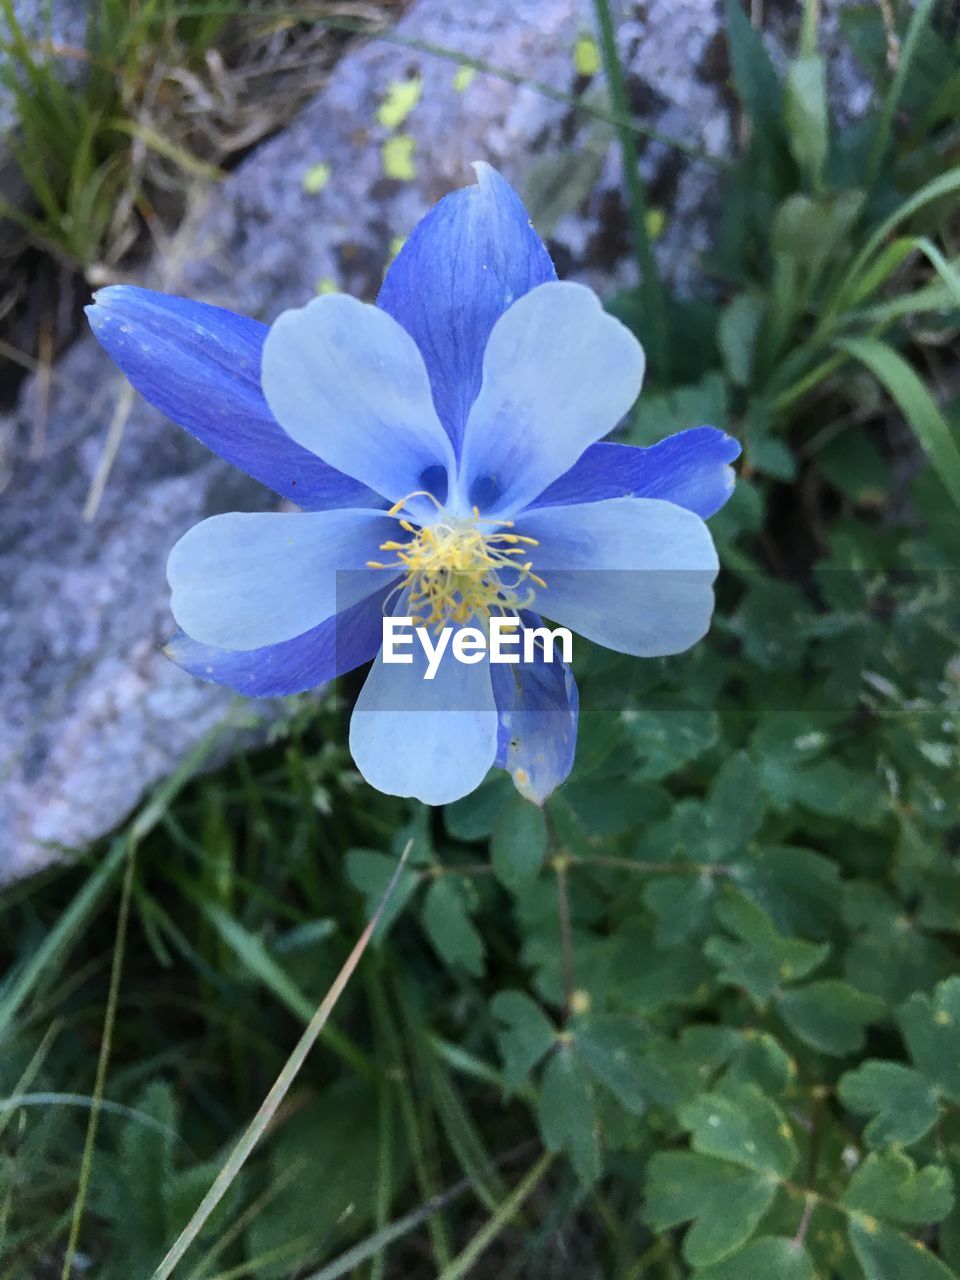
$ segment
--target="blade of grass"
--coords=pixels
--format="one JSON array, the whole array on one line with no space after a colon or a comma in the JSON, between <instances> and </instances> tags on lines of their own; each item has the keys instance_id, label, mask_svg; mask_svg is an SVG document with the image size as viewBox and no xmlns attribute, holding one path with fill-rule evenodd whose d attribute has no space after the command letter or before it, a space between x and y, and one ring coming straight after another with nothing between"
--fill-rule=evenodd
<instances>
[{"instance_id":1,"label":"blade of grass","mask_svg":"<svg viewBox=\"0 0 960 1280\"><path fill-rule=\"evenodd\" d=\"M468 1274L476 1261L516 1214L540 1182L552 1163L553 1153L547 1152L536 1162L503 1202L480 1231L475 1235L466 1248L439 1276L439 1280L459 1280Z\"/></svg>"},{"instance_id":2,"label":"blade of grass","mask_svg":"<svg viewBox=\"0 0 960 1280\"><path fill-rule=\"evenodd\" d=\"M645 325L644 337L648 345L657 378L662 383L669 383L669 337L667 327L665 298L647 226L648 211L644 186L641 178L634 130L619 122L616 127L622 154L623 171L635 253L641 279L640 289ZM616 36L609 0L593 0L606 79L615 113L620 120L629 120L630 114L626 87L616 42Z\"/></svg>"},{"instance_id":3,"label":"blade of grass","mask_svg":"<svg viewBox=\"0 0 960 1280\"><path fill-rule=\"evenodd\" d=\"M956 166L931 180L904 202L878 226L851 264L839 288L823 308L821 324L828 322L834 317L847 308L849 298L859 287L861 275L891 233L903 222L921 209L939 199L960 190L960 166Z\"/></svg>"},{"instance_id":4,"label":"blade of grass","mask_svg":"<svg viewBox=\"0 0 960 1280\"><path fill-rule=\"evenodd\" d=\"M960 451L948 423L919 376L903 357L887 344L872 338L852 338L837 343L841 350L865 366L885 388L902 412L956 504L960 508Z\"/></svg>"},{"instance_id":5,"label":"blade of grass","mask_svg":"<svg viewBox=\"0 0 960 1280\"><path fill-rule=\"evenodd\" d=\"M298 1018L309 1025L314 1013L314 1007L281 966L268 952L262 942L221 907L201 899L199 904L204 914L237 959ZM322 1038L349 1066L369 1080L375 1079L377 1073L369 1060L348 1037L333 1027L326 1027Z\"/></svg>"},{"instance_id":6,"label":"blade of grass","mask_svg":"<svg viewBox=\"0 0 960 1280\"><path fill-rule=\"evenodd\" d=\"M134 842L127 857L119 907L106 1010L96 1071L93 1097L81 1159L80 1178L61 1274L61 1280L68 1280L72 1274L87 1197L92 1167L95 1142L112 1044L126 944L136 861L136 844Z\"/></svg>"},{"instance_id":7,"label":"blade of grass","mask_svg":"<svg viewBox=\"0 0 960 1280\"><path fill-rule=\"evenodd\" d=\"M896 72L885 99L869 156L863 185L868 192L874 187L889 145L894 119L920 40L927 25L936 0L920 0L915 10L902 46Z\"/></svg>"},{"instance_id":8,"label":"blade of grass","mask_svg":"<svg viewBox=\"0 0 960 1280\"><path fill-rule=\"evenodd\" d=\"M377 923L404 867L413 842L409 840L375 913L364 929L353 949L328 990L253 1119L236 1145L195 1212L153 1274L152 1280L167 1280L193 1243L267 1129L279 1106L299 1072L366 950Z\"/></svg>"},{"instance_id":9,"label":"blade of grass","mask_svg":"<svg viewBox=\"0 0 960 1280\"><path fill-rule=\"evenodd\" d=\"M0 1043L8 1033L13 1020L55 961L61 959L80 930L96 909L114 875L124 863L136 843L149 833L160 820L174 798L199 769L218 741L234 722L229 715L202 739L172 775L159 787L126 831L115 839L80 891L12 982L0 1000Z\"/></svg>"}]
</instances>

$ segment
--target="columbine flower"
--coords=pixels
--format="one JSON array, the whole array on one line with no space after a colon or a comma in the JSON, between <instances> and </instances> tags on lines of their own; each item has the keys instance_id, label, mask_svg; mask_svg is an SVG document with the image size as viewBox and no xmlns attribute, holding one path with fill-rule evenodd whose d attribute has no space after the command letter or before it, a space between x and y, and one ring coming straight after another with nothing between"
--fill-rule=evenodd
<instances>
[{"instance_id":1,"label":"columbine flower","mask_svg":"<svg viewBox=\"0 0 960 1280\"><path fill-rule=\"evenodd\" d=\"M330 294L281 315L270 328L222 309L123 285L101 290L88 314L97 339L145 397L213 450L303 509L296 513L226 514L204 520L175 545L167 566L178 633L167 651L187 672L258 697L300 692L374 659L351 720L350 747L364 778L385 792L443 804L474 790L494 763L509 770L520 792L539 803L570 773L576 736L577 690L567 666L536 660L509 667L445 660L432 681L423 679L423 662L387 666L380 653L384 610L435 626L485 623L495 613L538 626L538 612L608 648L644 657L680 653L708 629L717 557L704 521L730 494L737 442L712 427L684 431L647 450L600 441L632 407L645 372L642 347L585 286L560 281L515 192L491 167L477 164L478 184L448 196L418 225L387 273L376 306Z\"/></svg>"}]
</instances>

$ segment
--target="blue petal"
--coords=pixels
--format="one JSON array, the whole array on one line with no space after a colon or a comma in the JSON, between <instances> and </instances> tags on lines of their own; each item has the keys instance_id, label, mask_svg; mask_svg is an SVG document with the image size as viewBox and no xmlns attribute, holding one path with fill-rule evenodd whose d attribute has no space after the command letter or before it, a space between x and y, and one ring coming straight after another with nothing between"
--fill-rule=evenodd
<instances>
[{"instance_id":1,"label":"blue petal","mask_svg":"<svg viewBox=\"0 0 960 1280\"><path fill-rule=\"evenodd\" d=\"M292 438L331 464L396 503L423 489L439 467L450 476L455 466L452 446L434 410L426 368L415 343L400 325L384 311L343 294L318 297L303 308L282 313L270 328L263 348L262 383L265 396L277 419ZM419 505L431 514L436 510L420 498Z\"/></svg>"},{"instance_id":2,"label":"blue petal","mask_svg":"<svg viewBox=\"0 0 960 1280\"><path fill-rule=\"evenodd\" d=\"M573 767L578 725L578 691L572 672L565 663L558 661L491 666L500 724L496 765L509 771L519 793L540 806L567 777ZM536 615L523 614L526 625L538 627L543 624Z\"/></svg>"},{"instance_id":3,"label":"blue petal","mask_svg":"<svg viewBox=\"0 0 960 1280\"><path fill-rule=\"evenodd\" d=\"M314 510L353 506L384 506L382 500L357 481L338 472L289 438L271 414L260 387L261 353L267 326L224 309L131 286L112 286L99 291L87 312L92 331L101 345L145 399L220 456L301 507Z\"/></svg>"},{"instance_id":4,"label":"blue petal","mask_svg":"<svg viewBox=\"0 0 960 1280\"><path fill-rule=\"evenodd\" d=\"M480 506L485 515L513 515L571 468L588 446L610 432L634 403L642 383L645 361L641 346L627 328L603 310L595 294L582 285L566 282L543 283L511 306L494 326L483 358L483 384L469 416L463 442L459 480L459 497L462 509Z\"/></svg>"},{"instance_id":5,"label":"blue petal","mask_svg":"<svg viewBox=\"0 0 960 1280\"><path fill-rule=\"evenodd\" d=\"M425 662L421 646L414 636L412 650L413 662L407 665L384 664L382 651L373 665L357 701L350 724L350 749L357 767L370 784L386 794L413 797L431 805L447 804L470 793L482 782L497 756L498 716L491 680L491 666L486 660L474 665L462 664L447 650L432 681L424 679ZM396 613L404 617L403 599Z\"/></svg>"},{"instance_id":6,"label":"blue petal","mask_svg":"<svg viewBox=\"0 0 960 1280\"><path fill-rule=\"evenodd\" d=\"M396 537L397 521L372 511L337 510L305 513L233 513L211 517L190 529L171 550L167 571L172 592L171 609L180 628L200 643L228 649L248 650L292 640L373 592L384 576L380 570L364 570L369 561L379 558L381 544Z\"/></svg>"},{"instance_id":7,"label":"blue petal","mask_svg":"<svg viewBox=\"0 0 960 1280\"><path fill-rule=\"evenodd\" d=\"M275 697L298 693L317 687L374 658L382 642L382 609L390 588L386 587L299 636L278 644L245 651L228 650L201 644L180 631L163 650L171 660L190 674L202 680L227 686L246 696Z\"/></svg>"},{"instance_id":8,"label":"blue petal","mask_svg":"<svg viewBox=\"0 0 960 1280\"><path fill-rule=\"evenodd\" d=\"M657 499L621 498L580 505L545 508L523 514L517 531L539 542L529 553L536 572L546 581L546 588L537 591L537 609L551 619L610 649L642 657L663 656L682 652L701 639L708 629L713 607L712 585L719 565L708 528L698 516L682 507Z\"/></svg>"},{"instance_id":9,"label":"blue petal","mask_svg":"<svg viewBox=\"0 0 960 1280\"><path fill-rule=\"evenodd\" d=\"M520 198L496 170L483 163L476 163L477 184L452 193L440 201L417 225L388 271L376 303L398 320L415 340L427 365L436 411L456 446L462 438L467 416L480 387L483 355L493 324L514 301L539 284L557 279L548 252L534 231Z\"/></svg>"},{"instance_id":10,"label":"blue petal","mask_svg":"<svg viewBox=\"0 0 960 1280\"><path fill-rule=\"evenodd\" d=\"M646 449L615 443L599 443L591 446L571 469L552 484L529 505L534 508L593 502L611 498L638 497L659 498L687 508L703 518L711 517L732 494L735 476L730 464L740 455L741 447L734 438L715 428L704 426L677 433Z\"/></svg>"}]
</instances>

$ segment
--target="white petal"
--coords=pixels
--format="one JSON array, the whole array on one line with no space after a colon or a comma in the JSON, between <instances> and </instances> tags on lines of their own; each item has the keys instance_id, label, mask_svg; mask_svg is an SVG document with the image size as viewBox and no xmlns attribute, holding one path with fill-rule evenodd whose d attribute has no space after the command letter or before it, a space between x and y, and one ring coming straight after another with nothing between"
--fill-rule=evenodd
<instances>
[{"instance_id":1,"label":"white petal","mask_svg":"<svg viewBox=\"0 0 960 1280\"><path fill-rule=\"evenodd\" d=\"M562 625L613 650L644 657L661 656L682 652L701 639L708 629L713 608L713 585L718 569L716 552L706 523L689 510L658 499L622 498L528 512L517 523L518 531L539 541L529 554L535 570L548 584L537 592L536 609Z\"/></svg>"},{"instance_id":2,"label":"white petal","mask_svg":"<svg viewBox=\"0 0 960 1280\"><path fill-rule=\"evenodd\" d=\"M267 401L278 422L292 438L338 470L369 486L393 503L424 487L424 473L440 465L452 476L454 466L452 445L434 410L427 370L416 344L396 320L379 308L337 293L312 300L305 308L283 312L270 328L262 353L262 386Z\"/></svg>"},{"instance_id":3,"label":"white petal","mask_svg":"<svg viewBox=\"0 0 960 1280\"><path fill-rule=\"evenodd\" d=\"M645 362L642 347L624 325L604 312L593 291L568 281L541 284L514 303L494 325L484 356L482 386L467 421L460 465L459 491L462 508L469 510L476 500L486 514L514 514L572 466L588 446L612 430L634 402L642 384Z\"/></svg>"},{"instance_id":4,"label":"white petal","mask_svg":"<svg viewBox=\"0 0 960 1280\"><path fill-rule=\"evenodd\" d=\"M396 536L396 521L379 513L348 509L305 513L234 513L210 517L187 532L170 552L167 571L172 593L172 610L178 624L194 641L227 649L246 650L291 640L370 594L383 582L383 571L365 569L369 560L383 560L380 544Z\"/></svg>"}]
</instances>

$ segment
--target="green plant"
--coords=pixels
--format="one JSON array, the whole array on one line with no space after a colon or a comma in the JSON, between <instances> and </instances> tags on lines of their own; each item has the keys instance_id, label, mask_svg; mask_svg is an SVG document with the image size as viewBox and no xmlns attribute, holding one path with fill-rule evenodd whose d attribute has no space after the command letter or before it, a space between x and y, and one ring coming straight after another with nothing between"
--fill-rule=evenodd
<instances>
[{"instance_id":1,"label":"green plant","mask_svg":"<svg viewBox=\"0 0 960 1280\"><path fill-rule=\"evenodd\" d=\"M440 815L378 797L360 785L344 748L345 709L335 697L295 703L267 749L196 780L192 759L105 852L5 895L0 945L7 967L0 1007L0 1275L59 1274L72 1219L96 1275L149 1278L222 1169L413 841L369 953L262 1140L174 1274L186 1277L613 1276L620 1280L949 1280L960 1273L960 987L956 793L960 712L955 413L947 388L956 372L956 49L922 4L904 31L898 70L885 70L881 18L857 12L849 36L887 87L877 129L826 130L811 4L798 58L782 83L738 6L728 14L738 93L754 123L747 153L724 180L725 220L715 256L721 296L665 306L674 328L673 366L628 432L640 444L706 420L740 426L749 472L715 526L724 567L718 620L709 642L690 655L642 666L584 646L576 655L584 712L576 773L541 815L500 776ZM131 910L108 1061L102 1032L126 869ZM79 1153L99 1102L83 1215L76 1214ZM902 408L935 464L925 468L898 425ZM643 315L632 293L610 303L628 321Z\"/></svg>"}]
</instances>

